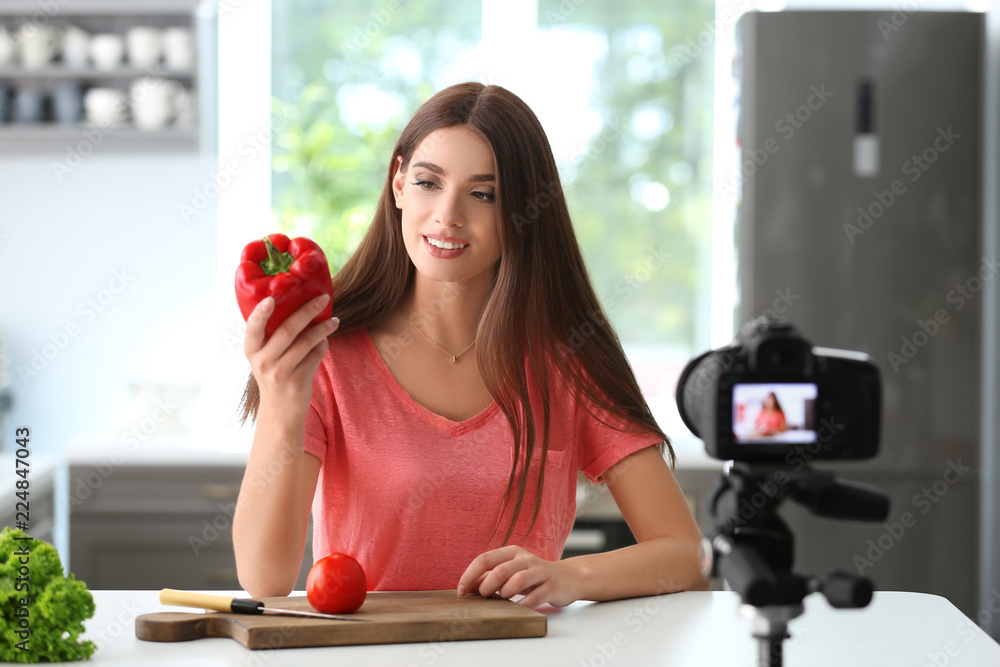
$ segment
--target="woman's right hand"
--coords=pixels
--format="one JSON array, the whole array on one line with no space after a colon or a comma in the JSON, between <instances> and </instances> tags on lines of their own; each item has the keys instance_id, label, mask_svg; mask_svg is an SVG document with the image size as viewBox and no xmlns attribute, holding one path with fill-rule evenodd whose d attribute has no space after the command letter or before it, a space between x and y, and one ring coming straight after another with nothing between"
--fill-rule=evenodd
<instances>
[{"instance_id":1,"label":"woman's right hand","mask_svg":"<svg viewBox=\"0 0 1000 667\"><path fill-rule=\"evenodd\" d=\"M259 388L261 406L291 419L304 419L310 405L313 377L328 347L327 337L339 327L339 320L335 318L312 326L308 326L329 300L330 295L322 295L306 303L291 315L265 341L265 325L274 310L274 297L267 297L256 306L247 321L244 351Z\"/></svg>"}]
</instances>

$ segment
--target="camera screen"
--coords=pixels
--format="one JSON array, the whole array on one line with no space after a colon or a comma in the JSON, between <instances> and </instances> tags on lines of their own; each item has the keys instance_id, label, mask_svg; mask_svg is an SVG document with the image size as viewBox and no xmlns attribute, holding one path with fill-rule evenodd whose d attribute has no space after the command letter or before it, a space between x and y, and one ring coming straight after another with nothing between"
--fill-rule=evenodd
<instances>
[{"instance_id":1,"label":"camera screen","mask_svg":"<svg viewBox=\"0 0 1000 667\"><path fill-rule=\"evenodd\" d=\"M817 385L812 383L754 383L754 384L733 384L733 435L735 444L810 443L816 440L815 419L815 407L817 395Z\"/></svg>"}]
</instances>

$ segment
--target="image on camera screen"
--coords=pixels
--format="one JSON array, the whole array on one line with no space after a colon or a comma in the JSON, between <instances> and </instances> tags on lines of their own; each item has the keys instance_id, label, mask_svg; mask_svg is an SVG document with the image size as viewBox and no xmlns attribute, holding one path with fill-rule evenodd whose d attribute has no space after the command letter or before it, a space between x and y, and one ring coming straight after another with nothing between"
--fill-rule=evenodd
<instances>
[{"instance_id":1,"label":"image on camera screen","mask_svg":"<svg viewBox=\"0 0 1000 667\"><path fill-rule=\"evenodd\" d=\"M734 384L733 389L733 434L735 444L758 444L814 442L816 438L815 421L815 406L817 395L817 385L812 383L754 383L750 384Z\"/></svg>"}]
</instances>

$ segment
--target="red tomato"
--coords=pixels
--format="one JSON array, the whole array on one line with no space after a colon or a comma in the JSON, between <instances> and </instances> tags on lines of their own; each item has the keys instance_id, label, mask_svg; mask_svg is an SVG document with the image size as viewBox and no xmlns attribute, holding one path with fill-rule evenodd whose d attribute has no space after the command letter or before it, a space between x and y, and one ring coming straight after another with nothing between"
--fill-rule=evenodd
<instances>
[{"instance_id":1,"label":"red tomato","mask_svg":"<svg viewBox=\"0 0 1000 667\"><path fill-rule=\"evenodd\" d=\"M307 599L314 608L321 612L335 614L352 612L360 608L365 599L367 590L366 577L359 563L349 555L338 553L332 553L314 563L308 575L306 585Z\"/></svg>"}]
</instances>

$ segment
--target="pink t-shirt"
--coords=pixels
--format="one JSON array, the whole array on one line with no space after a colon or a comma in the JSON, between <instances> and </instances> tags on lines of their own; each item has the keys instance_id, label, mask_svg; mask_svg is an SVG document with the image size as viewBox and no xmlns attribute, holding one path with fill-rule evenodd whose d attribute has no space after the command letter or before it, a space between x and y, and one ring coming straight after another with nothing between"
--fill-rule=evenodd
<instances>
[{"instance_id":1,"label":"pink t-shirt","mask_svg":"<svg viewBox=\"0 0 1000 667\"><path fill-rule=\"evenodd\" d=\"M786 427L786 422L784 413L776 410L769 411L763 410L756 415L755 426L758 431L772 433L777 432Z\"/></svg>"},{"instance_id":2,"label":"pink t-shirt","mask_svg":"<svg viewBox=\"0 0 1000 667\"><path fill-rule=\"evenodd\" d=\"M495 514L501 502L513 459L513 438L508 423L496 401L475 417L456 423L418 404L395 380L367 331L334 338L314 378L312 403L305 424L305 451L321 459L321 467L313 508L313 552L315 560L335 551L350 554L362 564L370 590L423 590L455 588L462 573L478 554L500 546L509 518L493 536ZM558 560L575 518L577 470L598 482L607 469L626 456L663 440L654 434L635 435L600 424L560 383L556 383L550 399L551 419L549 448L540 513L531 534L524 535L537 497L534 491L540 457L542 418L537 388L529 385L538 432L535 455L521 514L510 541L544 558Z\"/></svg>"}]
</instances>

